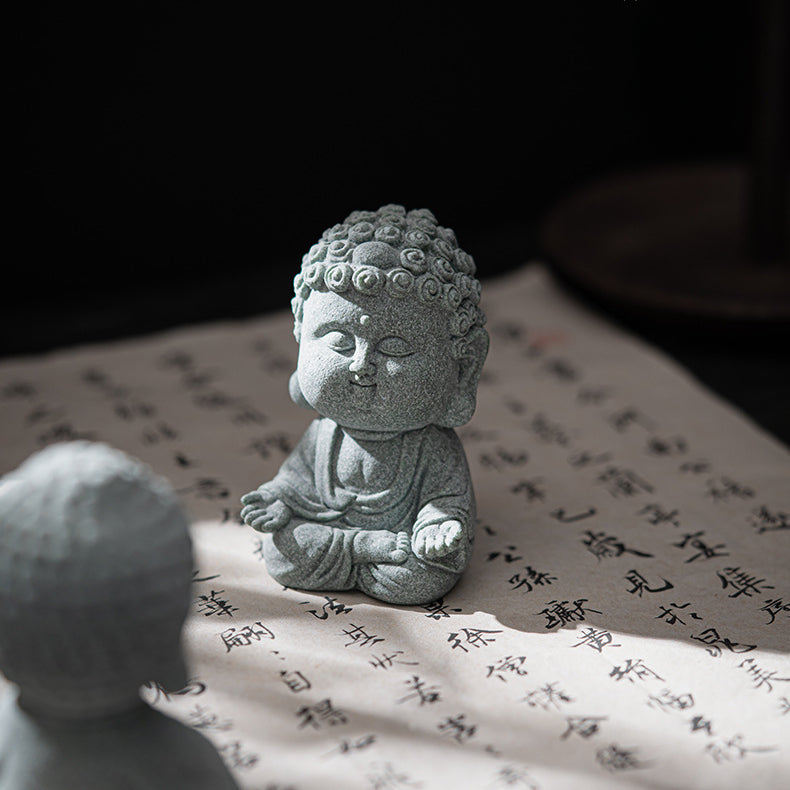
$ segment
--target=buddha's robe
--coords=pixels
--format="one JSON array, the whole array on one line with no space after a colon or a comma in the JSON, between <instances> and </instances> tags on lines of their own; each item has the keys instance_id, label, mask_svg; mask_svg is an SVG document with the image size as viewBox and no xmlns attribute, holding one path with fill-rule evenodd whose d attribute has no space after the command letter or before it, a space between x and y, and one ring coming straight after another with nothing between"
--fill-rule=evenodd
<instances>
[{"instance_id":1,"label":"buddha's robe","mask_svg":"<svg viewBox=\"0 0 790 790\"><path fill-rule=\"evenodd\" d=\"M329 591L357 589L383 601L402 604L426 603L441 597L453 587L470 559L475 517L474 495L465 455L458 436L450 429L430 426L401 435L400 454L393 478L385 490L364 492L347 490L338 483L337 459L344 432L331 419L319 418L312 423L295 449L274 479L260 487L285 503L294 513L288 525L264 535L264 555L270 575L287 587ZM362 530L387 530L393 533L406 532L412 540L427 527L449 520L458 520L465 530L461 544L446 556L429 560L417 557L412 550L404 564L355 562L352 549L355 534Z\"/></svg>"}]
</instances>

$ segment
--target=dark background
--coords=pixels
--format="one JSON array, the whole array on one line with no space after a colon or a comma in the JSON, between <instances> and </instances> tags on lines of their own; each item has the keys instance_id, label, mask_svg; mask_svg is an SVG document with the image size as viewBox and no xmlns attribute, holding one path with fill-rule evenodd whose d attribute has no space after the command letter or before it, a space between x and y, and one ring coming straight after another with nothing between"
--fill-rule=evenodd
<instances>
[{"instance_id":1,"label":"dark background","mask_svg":"<svg viewBox=\"0 0 790 790\"><path fill-rule=\"evenodd\" d=\"M23 173L14 201L4 280L13 275L21 285L5 286L0 327L0 355L17 354L147 332L191 322L246 315L287 307L293 278L303 254L324 230L351 211L393 202L431 209L475 258L483 277L493 276L542 254L539 232L542 218L563 195L593 178L648 165L739 160L751 155L758 3L681 0L546 0L524 3L352 3L204 3L33 4L19 30L23 52L13 82L21 98L11 126L22 131L20 150L10 152ZM709 338L696 349L664 327L644 332L772 431L790 441L786 349L762 342L741 348ZM733 373L736 355L744 367Z\"/></svg>"}]
</instances>

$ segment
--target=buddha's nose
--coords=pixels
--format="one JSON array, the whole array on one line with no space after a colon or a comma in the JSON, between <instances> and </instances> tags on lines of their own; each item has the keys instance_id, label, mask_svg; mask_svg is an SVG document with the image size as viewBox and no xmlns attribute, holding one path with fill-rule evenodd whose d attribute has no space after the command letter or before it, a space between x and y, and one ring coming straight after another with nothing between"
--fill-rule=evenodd
<instances>
[{"instance_id":1,"label":"buddha's nose","mask_svg":"<svg viewBox=\"0 0 790 790\"><path fill-rule=\"evenodd\" d=\"M349 366L349 371L352 375L352 380L356 383L371 383L376 373L376 367L373 361L373 350L369 344L363 342L358 344L356 348L351 362Z\"/></svg>"}]
</instances>

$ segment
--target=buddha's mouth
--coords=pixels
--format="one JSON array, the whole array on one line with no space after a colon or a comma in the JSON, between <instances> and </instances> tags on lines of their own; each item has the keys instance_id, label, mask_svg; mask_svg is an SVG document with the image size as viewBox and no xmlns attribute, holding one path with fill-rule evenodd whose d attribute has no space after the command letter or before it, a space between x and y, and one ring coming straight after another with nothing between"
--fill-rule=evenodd
<instances>
[{"instance_id":1,"label":"buddha's mouth","mask_svg":"<svg viewBox=\"0 0 790 790\"><path fill-rule=\"evenodd\" d=\"M357 380L351 380L350 384L357 387L375 387L376 385L375 381L370 379L361 379Z\"/></svg>"}]
</instances>

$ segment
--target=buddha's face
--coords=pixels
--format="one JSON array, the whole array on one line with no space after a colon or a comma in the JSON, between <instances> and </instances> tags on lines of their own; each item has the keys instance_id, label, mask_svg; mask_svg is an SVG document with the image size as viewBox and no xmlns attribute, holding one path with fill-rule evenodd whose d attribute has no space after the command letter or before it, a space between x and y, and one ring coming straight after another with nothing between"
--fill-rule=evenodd
<instances>
[{"instance_id":1,"label":"buddha's face","mask_svg":"<svg viewBox=\"0 0 790 790\"><path fill-rule=\"evenodd\" d=\"M343 427L368 431L399 432L417 429L441 420L458 385L459 369L450 352L451 341L447 316L443 309L408 298L397 299L385 294L369 296L356 293L340 295L331 291L313 291L305 302L297 370L298 381L305 399L318 413L333 420Z\"/></svg>"}]
</instances>

